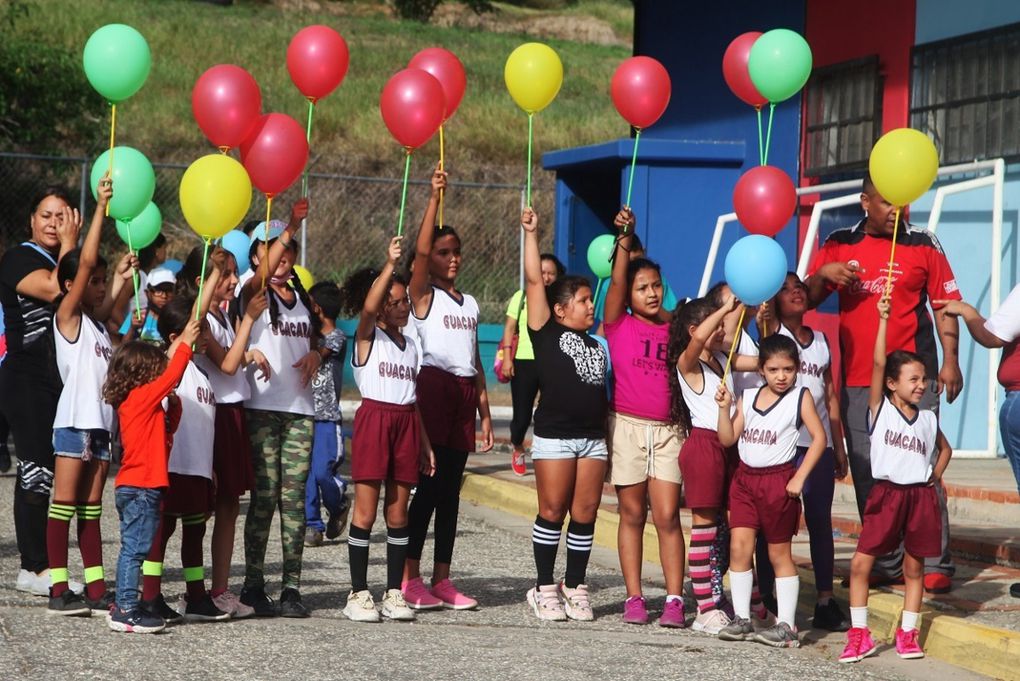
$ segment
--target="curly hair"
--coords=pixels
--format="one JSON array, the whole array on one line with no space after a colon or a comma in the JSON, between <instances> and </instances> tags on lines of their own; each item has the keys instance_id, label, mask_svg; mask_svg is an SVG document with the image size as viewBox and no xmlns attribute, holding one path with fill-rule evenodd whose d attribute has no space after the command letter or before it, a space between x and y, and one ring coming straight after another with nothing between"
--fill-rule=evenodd
<instances>
[{"instance_id":1,"label":"curly hair","mask_svg":"<svg viewBox=\"0 0 1020 681\"><path fill-rule=\"evenodd\" d=\"M360 316L369 292L376 279L381 275L381 271L371 267L366 267L353 272L344 282L340 294L342 302L341 311L345 317L356 318ZM389 289L395 282L407 287L407 279L394 270L387 289L387 301L389 294Z\"/></svg>"},{"instance_id":2,"label":"curly hair","mask_svg":"<svg viewBox=\"0 0 1020 681\"><path fill-rule=\"evenodd\" d=\"M122 345L115 351L110 360L106 379L102 391L103 399L117 409L127 398L131 391L154 380L165 370L168 362L167 357L161 349L151 344L141 341L132 341Z\"/></svg>"},{"instance_id":3,"label":"curly hair","mask_svg":"<svg viewBox=\"0 0 1020 681\"><path fill-rule=\"evenodd\" d=\"M692 427L690 411L683 397L678 375L677 364L680 356L691 342L690 327L699 325L719 307L707 296L680 305L674 310L670 323L667 353L667 362L670 390L670 422L677 426L682 436L686 438L689 434Z\"/></svg>"}]
</instances>

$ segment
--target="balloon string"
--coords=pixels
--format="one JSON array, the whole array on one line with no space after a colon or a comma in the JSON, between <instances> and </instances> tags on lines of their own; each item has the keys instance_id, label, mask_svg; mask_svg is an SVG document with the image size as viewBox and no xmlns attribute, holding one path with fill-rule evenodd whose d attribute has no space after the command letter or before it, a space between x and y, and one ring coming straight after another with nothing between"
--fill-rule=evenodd
<instances>
[{"instance_id":1,"label":"balloon string","mask_svg":"<svg viewBox=\"0 0 1020 681\"><path fill-rule=\"evenodd\" d=\"M306 130L306 139L310 147L312 124L315 105L314 101L309 97L309 103ZM306 165L302 181L302 190L301 195L302 197L307 196L308 191L309 173L309 167Z\"/></svg>"},{"instance_id":2,"label":"balloon string","mask_svg":"<svg viewBox=\"0 0 1020 681\"><path fill-rule=\"evenodd\" d=\"M132 276L136 314L137 319L141 317L141 313L139 295L139 278L137 270L138 269L132 268ZM136 255L132 245L131 228L130 222L128 221L126 231L130 255Z\"/></svg>"},{"instance_id":3,"label":"balloon string","mask_svg":"<svg viewBox=\"0 0 1020 681\"><path fill-rule=\"evenodd\" d=\"M196 320L200 319L204 281L206 276L207 259L211 240L205 237L204 243L204 247L202 260L201 273L199 278L197 300L195 315ZM192 350L195 350L195 344L192 344Z\"/></svg>"},{"instance_id":4,"label":"balloon string","mask_svg":"<svg viewBox=\"0 0 1020 681\"><path fill-rule=\"evenodd\" d=\"M636 128L636 132L634 141L631 166L630 169L625 206L629 209L631 205L632 189L639 143L641 132L641 128ZM623 230L625 234L628 228L625 226Z\"/></svg>"},{"instance_id":5,"label":"balloon string","mask_svg":"<svg viewBox=\"0 0 1020 681\"><path fill-rule=\"evenodd\" d=\"M441 172L445 169L444 142L444 134L443 125L439 125L439 145L440 155L439 168ZM439 202L438 225L444 225L444 198L445 190L441 188L439 191Z\"/></svg>"},{"instance_id":6,"label":"balloon string","mask_svg":"<svg viewBox=\"0 0 1020 681\"><path fill-rule=\"evenodd\" d=\"M894 228L890 250L886 284L883 297L887 297L891 294L894 262L894 257L897 240L899 218L901 213L901 208L897 207L895 215Z\"/></svg>"},{"instance_id":7,"label":"balloon string","mask_svg":"<svg viewBox=\"0 0 1020 681\"><path fill-rule=\"evenodd\" d=\"M406 154L400 209L397 234L398 237L402 236L404 217L406 202L411 156L412 153L409 149Z\"/></svg>"},{"instance_id":8,"label":"balloon string","mask_svg":"<svg viewBox=\"0 0 1020 681\"><path fill-rule=\"evenodd\" d=\"M600 277L598 277L594 298L597 301L605 279Z\"/></svg>"},{"instance_id":9,"label":"balloon string","mask_svg":"<svg viewBox=\"0 0 1020 681\"><path fill-rule=\"evenodd\" d=\"M758 140L760 165L765 165L765 160L763 136L761 106L755 107L757 115Z\"/></svg>"},{"instance_id":10,"label":"balloon string","mask_svg":"<svg viewBox=\"0 0 1020 681\"><path fill-rule=\"evenodd\" d=\"M725 385L727 376L729 375L732 361L743 327L743 322L746 311L746 306L742 308L742 309L732 344L728 356L722 379L723 386Z\"/></svg>"},{"instance_id":11,"label":"balloon string","mask_svg":"<svg viewBox=\"0 0 1020 681\"><path fill-rule=\"evenodd\" d=\"M272 195L267 194L266 218L265 222L264 237L265 250L264 251L264 264L262 276L262 289L266 289L266 282L268 277L269 257L269 226L271 218Z\"/></svg>"},{"instance_id":12,"label":"balloon string","mask_svg":"<svg viewBox=\"0 0 1020 681\"><path fill-rule=\"evenodd\" d=\"M762 161L762 165L767 165L771 136L775 103L770 103L770 108L768 121L766 138L764 148L764 152Z\"/></svg>"},{"instance_id":13,"label":"balloon string","mask_svg":"<svg viewBox=\"0 0 1020 681\"><path fill-rule=\"evenodd\" d=\"M114 150L116 121L116 104L111 102L110 142L109 144L108 173L111 180L112 180L113 170ZM109 217L110 206L110 202L107 202L105 209L105 216Z\"/></svg>"},{"instance_id":14,"label":"balloon string","mask_svg":"<svg viewBox=\"0 0 1020 681\"><path fill-rule=\"evenodd\" d=\"M527 161L526 199L526 203L528 208L532 207L531 198L532 160L533 134L533 113L528 113L528 138Z\"/></svg>"}]
</instances>

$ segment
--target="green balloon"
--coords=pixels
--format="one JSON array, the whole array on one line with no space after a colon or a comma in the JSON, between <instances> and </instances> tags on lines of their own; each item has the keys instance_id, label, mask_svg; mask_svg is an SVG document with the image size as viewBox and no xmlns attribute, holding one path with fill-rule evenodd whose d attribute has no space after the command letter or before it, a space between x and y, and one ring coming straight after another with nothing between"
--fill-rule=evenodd
<instances>
[{"instance_id":1,"label":"green balloon","mask_svg":"<svg viewBox=\"0 0 1020 681\"><path fill-rule=\"evenodd\" d=\"M765 33L754 42L750 51L748 62L748 72L754 85L760 93L772 103L785 101L800 91L810 76L812 67L812 54L809 45L801 35L789 29L775 29Z\"/></svg>"},{"instance_id":2,"label":"green balloon","mask_svg":"<svg viewBox=\"0 0 1020 681\"><path fill-rule=\"evenodd\" d=\"M109 206L109 215L115 219L129 221L139 215L152 200L155 186L155 175L151 164L142 153L131 147L118 146L113 149L113 171L111 175L113 182L113 194ZM93 198L97 197L98 182L108 170L110 150L107 150L95 160L91 171L90 182Z\"/></svg>"},{"instance_id":3,"label":"green balloon","mask_svg":"<svg viewBox=\"0 0 1020 681\"><path fill-rule=\"evenodd\" d=\"M155 204L151 202L131 221L116 220L116 228L119 236L125 244L135 251L145 247L152 243L160 232L162 224L161 212Z\"/></svg>"},{"instance_id":4,"label":"green balloon","mask_svg":"<svg viewBox=\"0 0 1020 681\"><path fill-rule=\"evenodd\" d=\"M93 88L112 104L126 100L138 91L146 81L151 65L151 52L145 39L135 28L122 24L109 24L95 31L86 43L83 53L83 65L86 76Z\"/></svg>"},{"instance_id":5,"label":"green balloon","mask_svg":"<svg viewBox=\"0 0 1020 681\"><path fill-rule=\"evenodd\" d=\"M615 237L611 234L604 234L593 239L588 248L587 253L587 260L589 267L598 279L603 279L610 277L612 270L612 263L610 259L615 248Z\"/></svg>"}]
</instances>

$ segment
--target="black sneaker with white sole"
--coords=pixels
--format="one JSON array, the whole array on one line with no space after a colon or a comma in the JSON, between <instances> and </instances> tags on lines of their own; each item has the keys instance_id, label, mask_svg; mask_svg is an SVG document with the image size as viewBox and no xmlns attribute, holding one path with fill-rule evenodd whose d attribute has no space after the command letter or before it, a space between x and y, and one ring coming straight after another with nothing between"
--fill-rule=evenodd
<instances>
[{"instance_id":1,"label":"black sneaker with white sole","mask_svg":"<svg viewBox=\"0 0 1020 681\"><path fill-rule=\"evenodd\" d=\"M291 618L306 618L310 616L309 612L302 602L300 594L296 588L286 588L281 592L280 599L280 616Z\"/></svg>"},{"instance_id":2,"label":"black sneaker with white sole","mask_svg":"<svg viewBox=\"0 0 1020 681\"><path fill-rule=\"evenodd\" d=\"M230 618L230 613L225 612L216 607L207 592L201 599L194 603L189 600L185 599L186 606L183 616L186 621L191 622L200 622L223 621Z\"/></svg>"},{"instance_id":3,"label":"black sneaker with white sole","mask_svg":"<svg viewBox=\"0 0 1020 681\"><path fill-rule=\"evenodd\" d=\"M267 595L263 587L244 587L241 592L240 597L240 601L244 604L254 609L254 615L261 618L276 617L281 615L274 600Z\"/></svg>"},{"instance_id":4,"label":"black sneaker with white sole","mask_svg":"<svg viewBox=\"0 0 1020 681\"><path fill-rule=\"evenodd\" d=\"M73 593L69 588L60 594L62 595L56 597L50 596L47 610L47 614L63 616L68 616L89 617L92 613L91 609L82 597Z\"/></svg>"},{"instance_id":5,"label":"black sneaker with white sole","mask_svg":"<svg viewBox=\"0 0 1020 681\"><path fill-rule=\"evenodd\" d=\"M184 621L184 618L179 612L168 605L165 600L163 595L159 594L153 599L149 601L142 601L139 606L143 611L161 619L169 626L180 624Z\"/></svg>"},{"instance_id":6,"label":"black sneaker with white sole","mask_svg":"<svg viewBox=\"0 0 1020 681\"><path fill-rule=\"evenodd\" d=\"M338 513L330 515L327 522L325 532L325 538L332 540L338 538L343 532L347 525L350 508L350 503L345 503L342 509Z\"/></svg>"},{"instance_id":7,"label":"black sneaker with white sole","mask_svg":"<svg viewBox=\"0 0 1020 681\"><path fill-rule=\"evenodd\" d=\"M141 607L137 607L128 613L115 606L110 612L108 619L108 627L114 631L129 633L158 633L165 628L164 620Z\"/></svg>"},{"instance_id":8,"label":"black sneaker with white sole","mask_svg":"<svg viewBox=\"0 0 1020 681\"><path fill-rule=\"evenodd\" d=\"M94 600L85 595L83 597L84 601L89 607L93 614L108 614L115 601L115 592L112 590L107 590L100 598Z\"/></svg>"}]
</instances>

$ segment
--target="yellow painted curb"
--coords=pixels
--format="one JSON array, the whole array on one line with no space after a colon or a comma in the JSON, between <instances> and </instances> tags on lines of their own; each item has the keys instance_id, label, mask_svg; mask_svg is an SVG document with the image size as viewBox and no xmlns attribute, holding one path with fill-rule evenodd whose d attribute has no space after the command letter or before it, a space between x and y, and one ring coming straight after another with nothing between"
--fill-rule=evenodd
<instances>
[{"instance_id":1,"label":"yellow painted curb","mask_svg":"<svg viewBox=\"0 0 1020 681\"><path fill-rule=\"evenodd\" d=\"M928 611L922 614L921 641L927 655L945 662L1000 679L1020 681L1020 633L969 622L963 618ZM537 496L533 487L486 475L467 473L463 481L461 497L465 500L532 520L538 511ZM902 595L873 590L869 597L869 625L876 637L888 642L893 640L901 618L903 600ZM601 546L615 550L619 519L618 513L599 509L594 542ZM648 523L644 531L645 559L655 563L659 562L657 538L653 524ZM803 611L813 615L814 589L801 589L799 607ZM799 568L801 582L813 586L815 580L811 570ZM845 601L848 597L848 591L838 586L835 590Z\"/></svg>"}]
</instances>

